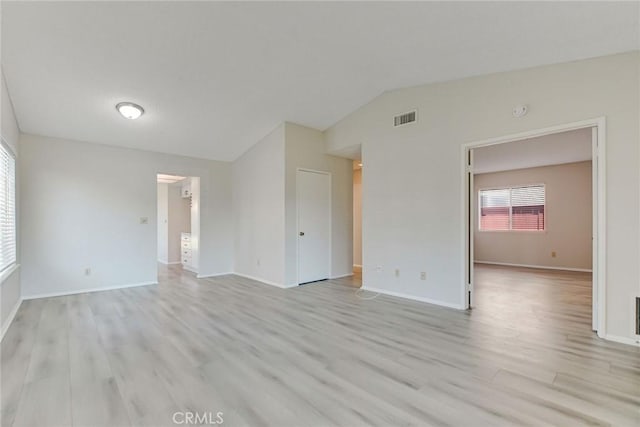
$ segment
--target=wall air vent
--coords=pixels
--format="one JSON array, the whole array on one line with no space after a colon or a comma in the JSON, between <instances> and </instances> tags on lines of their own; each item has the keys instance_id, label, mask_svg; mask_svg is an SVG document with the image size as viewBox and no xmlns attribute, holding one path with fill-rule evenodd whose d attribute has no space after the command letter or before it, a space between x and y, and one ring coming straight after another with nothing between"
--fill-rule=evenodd
<instances>
[{"instance_id":1,"label":"wall air vent","mask_svg":"<svg viewBox=\"0 0 640 427\"><path fill-rule=\"evenodd\" d=\"M416 122L417 120L417 112L418 111L415 110L408 112L394 117L394 127L396 127Z\"/></svg>"}]
</instances>

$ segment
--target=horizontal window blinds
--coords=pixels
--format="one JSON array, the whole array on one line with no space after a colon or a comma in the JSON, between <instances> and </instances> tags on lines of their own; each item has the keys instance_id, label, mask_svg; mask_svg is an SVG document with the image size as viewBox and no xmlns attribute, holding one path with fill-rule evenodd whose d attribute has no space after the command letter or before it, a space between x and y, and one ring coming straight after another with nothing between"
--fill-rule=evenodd
<instances>
[{"instance_id":1,"label":"horizontal window blinds","mask_svg":"<svg viewBox=\"0 0 640 427\"><path fill-rule=\"evenodd\" d=\"M0 144L0 250L0 272L4 271L16 262L16 201L15 159L12 154L4 144Z\"/></svg>"},{"instance_id":2,"label":"horizontal window blinds","mask_svg":"<svg viewBox=\"0 0 640 427\"><path fill-rule=\"evenodd\" d=\"M516 230L544 230L545 187L541 185L539 186L532 186L513 188L511 190L512 220L512 224L511 229Z\"/></svg>"},{"instance_id":3,"label":"horizontal window blinds","mask_svg":"<svg viewBox=\"0 0 640 427\"><path fill-rule=\"evenodd\" d=\"M479 191L480 205L480 213L479 224L480 230L545 230L545 224L544 212L545 208L545 185L532 185L519 187L485 190Z\"/></svg>"},{"instance_id":4,"label":"horizontal window blinds","mask_svg":"<svg viewBox=\"0 0 640 427\"><path fill-rule=\"evenodd\" d=\"M481 207L480 216L480 229L485 230L509 230L510 226L510 216L509 212L510 206L510 189L497 189L495 190L484 190L480 192Z\"/></svg>"}]
</instances>

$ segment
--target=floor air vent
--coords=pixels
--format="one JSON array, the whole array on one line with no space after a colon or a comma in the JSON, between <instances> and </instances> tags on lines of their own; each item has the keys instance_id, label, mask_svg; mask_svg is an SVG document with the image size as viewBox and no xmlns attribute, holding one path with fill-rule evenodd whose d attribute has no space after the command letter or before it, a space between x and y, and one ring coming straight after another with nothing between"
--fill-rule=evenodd
<instances>
[{"instance_id":1,"label":"floor air vent","mask_svg":"<svg viewBox=\"0 0 640 427\"><path fill-rule=\"evenodd\" d=\"M415 109L414 111L408 112L394 117L394 127L396 127L404 125L418 121L417 120L417 112Z\"/></svg>"}]
</instances>

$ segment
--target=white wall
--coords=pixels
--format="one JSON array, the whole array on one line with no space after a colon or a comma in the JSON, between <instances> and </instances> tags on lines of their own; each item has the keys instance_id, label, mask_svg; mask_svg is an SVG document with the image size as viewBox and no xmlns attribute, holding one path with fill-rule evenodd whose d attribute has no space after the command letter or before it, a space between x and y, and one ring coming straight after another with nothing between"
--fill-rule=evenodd
<instances>
[{"instance_id":1,"label":"white wall","mask_svg":"<svg viewBox=\"0 0 640 427\"><path fill-rule=\"evenodd\" d=\"M284 147L284 125L280 125L233 163L233 206L235 241L234 249L235 255L235 272L280 286L285 284L285 267L284 254L285 248L284 233L285 221L284 198L285 185L284 164L285 160Z\"/></svg>"},{"instance_id":2,"label":"white wall","mask_svg":"<svg viewBox=\"0 0 640 427\"><path fill-rule=\"evenodd\" d=\"M20 163L22 186L22 252L22 275L23 295L27 297L92 290L107 287L117 287L157 281L157 190L156 173L202 177L200 275L227 273L232 270L231 164L226 163L29 135L22 135ZM149 217L148 225L140 224L140 217ZM84 276L85 267L93 269L90 276Z\"/></svg>"},{"instance_id":3,"label":"white wall","mask_svg":"<svg viewBox=\"0 0 640 427\"><path fill-rule=\"evenodd\" d=\"M285 146L286 164L285 187L286 231L286 283L290 286L297 285L297 242L298 236L297 223L296 172L298 168L303 168L331 173L331 195L332 213L331 224L332 230L331 243L331 277L338 277L351 274L353 262L352 232L353 218L352 185L352 162L348 159L327 155L322 132L306 127L291 123L285 123Z\"/></svg>"},{"instance_id":4,"label":"white wall","mask_svg":"<svg viewBox=\"0 0 640 427\"><path fill-rule=\"evenodd\" d=\"M165 183L158 183L157 188L157 245L158 261L165 264L169 263L169 186Z\"/></svg>"},{"instance_id":5,"label":"white wall","mask_svg":"<svg viewBox=\"0 0 640 427\"><path fill-rule=\"evenodd\" d=\"M235 224L235 272L279 286L288 287L297 285L296 173L298 167L331 172L332 176L332 277L350 274L352 270L352 175L351 161L326 154L322 132L292 123L283 123L233 163L233 200Z\"/></svg>"},{"instance_id":6,"label":"white wall","mask_svg":"<svg viewBox=\"0 0 640 427\"><path fill-rule=\"evenodd\" d=\"M519 265L592 270L592 161L581 162L474 175L475 206L478 207L478 191L482 189L534 184L545 184L545 230L540 232L524 231L479 231L477 209L474 219L474 253L476 261L515 264ZM557 253L554 258L552 252Z\"/></svg>"},{"instance_id":7,"label":"white wall","mask_svg":"<svg viewBox=\"0 0 640 427\"><path fill-rule=\"evenodd\" d=\"M181 197L181 185L168 185L168 261L171 263L181 263L181 257L182 247L181 240L181 233L191 231L191 209L189 199Z\"/></svg>"},{"instance_id":8,"label":"white wall","mask_svg":"<svg viewBox=\"0 0 640 427\"><path fill-rule=\"evenodd\" d=\"M638 52L630 53L416 87L387 92L342 120L325 132L329 152L337 152L362 143L362 158L367 170L363 188L364 212L363 221L364 281L366 286L409 295L459 307L463 306L463 226L461 156L460 144L602 116L607 118L607 303L606 333L630 342L634 337L634 297L640 293L640 219L639 86L640 61ZM418 123L394 129L391 124L393 115L418 108ZM519 120L511 116L512 106L522 103L530 105L529 114ZM397 280L393 275L394 268L401 268L401 277ZM420 281L420 271L427 272L427 281ZM376 266L382 266L382 272L376 272Z\"/></svg>"},{"instance_id":9,"label":"white wall","mask_svg":"<svg viewBox=\"0 0 640 427\"><path fill-rule=\"evenodd\" d=\"M10 318L14 313L20 301L21 295L21 285L20 270L16 269L11 273L0 281L0 312L1 336L3 336L12 319ZM5 84L4 74L0 72L1 95L0 101L1 135L14 152L15 156L19 156L19 129L15 117L7 88ZM20 247L21 228L20 209L17 205L17 230L18 246L17 263L21 264ZM16 197L18 205L20 200L21 194L20 182L18 177ZM19 163L16 161L17 173L19 173Z\"/></svg>"},{"instance_id":10,"label":"white wall","mask_svg":"<svg viewBox=\"0 0 640 427\"><path fill-rule=\"evenodd\" d=\"M20 133L14 113L10 97L5 81L3 71L0 75L1 93L0 107L1 113L1 122L2 136L16 154L18 152L19 138Z\"/></svg>"}]
</instances>

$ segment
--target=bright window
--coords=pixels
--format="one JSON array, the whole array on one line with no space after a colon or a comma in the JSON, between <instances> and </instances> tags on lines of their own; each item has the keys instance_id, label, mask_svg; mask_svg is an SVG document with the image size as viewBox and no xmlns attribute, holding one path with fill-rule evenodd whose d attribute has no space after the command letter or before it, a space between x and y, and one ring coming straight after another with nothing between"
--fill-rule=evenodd
<instances>
[{"instance_id":1,"label":"bright window","mask_svg":"<svg viewBox=\"0 0 640 427\"><path fill-rule=\"evenodd\" d=\"M519 230L540 231L545 229L545 185L530 185L515 187L483 190L479 190L479 203L480 207L479 218L479 229L486 231L500 231Z\"/></svg>"},{"instance_id":2,"label":"bright window","mask_svg":"<svg viewBox=\"0 0 640 427\"><path fill-rule=\"evenodd\" d=\"M1 234L0 239L0 272L4 271L16 263L16 205L15 200L16 194L15 163L15 159L12 153L4 143L0 143L0 230Z\"/></svg>"}]
</instances>

